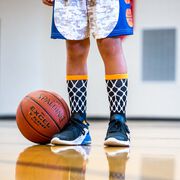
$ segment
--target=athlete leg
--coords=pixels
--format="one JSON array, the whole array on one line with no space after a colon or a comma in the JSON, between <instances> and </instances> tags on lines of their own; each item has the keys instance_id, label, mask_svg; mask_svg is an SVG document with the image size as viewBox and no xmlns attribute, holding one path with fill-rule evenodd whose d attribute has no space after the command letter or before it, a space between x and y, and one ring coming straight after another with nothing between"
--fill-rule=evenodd
<instances>
[{"instance_id":1,"label":"athlete leg","mask_svg":"<svg viewBox=\"0 0 180 180\"><path fill-rule=\"evenodd\" d=\"M110 38L98 39L97 42L98 48L104 63L105 67L105 73L108 74L123 74L127 73L127 67L123 51L122 46L122 40L118 37L112 37L114 38Z\"/></svg>"},{"instance_id":2,"label":"athlete leg","mask_svg":"<svg viewBox=\"0 0 180 180\"><path fill-rule=\"evenodd\" d=\"M106 135L104 144L106 145L115 146L129 146L130 142L129 135L130 132L126 124L126 110L127 94L128 82L127 67L123 52L121 39L118 37L114 37L112 38L106 38L97 40L98 47L104 63L105 67L106 79L108 95L110 108L110 114L111 112L110 118L109 127Z\"/></svg>"},{"instance_id":3,"label":"athlete leg","mask_svg":"<svg viewBox=\"0 0 180 180\"><path fill-rule=\"evenodd\" d=\"M67 57L67 75L87 75L87 57L89 52L90 42L89 38L82 40L68 40L66 41Z\"/></svg>"},{"instance_id":4,"label":"athlete leg","mask_svg":"<svg viewBox=\"0 0 180 180\"><path fill-rule=\"evenodd\" d=\"M67 53L67 85L68 89L70 106L71 112L71 116L70 123L64 128L62 132L55 134L51 141L51 143L55 144L68 145L81 145L90 144L91 142L91 138L89 133L88 124L86 120L86 110L87 88L87 79L88 81L87 72L87 58L89 50L90 43L89 38L88 39L82 40L68 40L66 41Z\"/></svg>"}]
</instances>

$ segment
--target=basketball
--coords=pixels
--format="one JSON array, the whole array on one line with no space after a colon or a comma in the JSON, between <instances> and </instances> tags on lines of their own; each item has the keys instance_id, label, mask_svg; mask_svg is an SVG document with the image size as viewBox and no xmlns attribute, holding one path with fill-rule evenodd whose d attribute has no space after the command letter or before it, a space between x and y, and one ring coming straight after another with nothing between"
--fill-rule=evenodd
<instances>
[{"instance_id":1,"label":"basketball","mask_svg":"<svg viewBox=\"0 0 180 180\"><path fill-rule=\"evenodd\" d=\"M16 118L17 125L20 131L24 136L26 138L34 143L45 144L49 143L53 135L61 131L62 128L68 123L70 116L70 114L68 106L61 96L53 92L46 91L42 90L38 90L30 93L25 96L21 101L17 109Z\"/></svg>"}]
</instances>

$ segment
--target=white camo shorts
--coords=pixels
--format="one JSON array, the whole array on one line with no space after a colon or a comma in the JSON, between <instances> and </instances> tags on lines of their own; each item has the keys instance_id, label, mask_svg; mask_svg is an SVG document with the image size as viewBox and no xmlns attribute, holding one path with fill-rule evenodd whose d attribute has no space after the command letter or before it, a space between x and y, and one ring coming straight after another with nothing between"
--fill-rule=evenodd
<instances>
[{"instance_id":1,"label":"white camo shorts","mask_svg":"<svg viewBox=\"0 0 180 180\"><path fill-rule=\"evenodd\" d=\"M133 34L133 20L131 10L131 4L130 0L54 0L52 26L51 38L56 39L79 40L86 39L92 34L95 39L99 39L104 38L118 36L129 35Z\"/></svg>"}]
</instances>

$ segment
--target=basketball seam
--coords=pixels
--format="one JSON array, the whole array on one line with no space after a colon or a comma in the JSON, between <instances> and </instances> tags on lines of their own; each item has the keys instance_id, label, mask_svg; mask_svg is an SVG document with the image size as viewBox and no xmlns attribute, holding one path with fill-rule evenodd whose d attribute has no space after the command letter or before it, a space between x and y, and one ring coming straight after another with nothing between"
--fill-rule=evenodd
<instances>
[{"instance_id":1,"label":"basketball seam","mask_svg":"<svg viewBox=\"0 0 180 180\"><path fill-rule=\"evenodd\" d=\"M25 96L30 99L37 104L46 112L56 125L58 128L60 132L61 129L57 123L52 116L48 113L44 107L39 104L36 100L29 96Z\"/></svg>"},{"instance_id":2,"label":"basketball seam","mask_svg":"<svg viewBox=\"0 0 180 180\"><path fill-rule=\"evenodd\" d=\"M22 105L21 103L20 105L20 109L23 116L25 120L33 130L34 130L39 134L46 138L48 138L48 141L50 137L47 136L36 130L29 122L26 118L23 112Z\"/></svg>"},{"instance_id":3,"label":"basketball seam","mask_svg":"<svg viewBox=\"0 0 180 180\"><path fill-rule=\"evenodd\" d=\"M47 92L50 94L54 97L60 102L64 108L66 112L66 116L69 117L69 113L68 112L70 111L67 112L66 108L62 102L61 102L61 98L60 100L57 96L50 92ZM46 92L48 91L41 90L41 91ZM64 101L64 100L63 99L63 101Z\"/></svg>"}]
</instances>

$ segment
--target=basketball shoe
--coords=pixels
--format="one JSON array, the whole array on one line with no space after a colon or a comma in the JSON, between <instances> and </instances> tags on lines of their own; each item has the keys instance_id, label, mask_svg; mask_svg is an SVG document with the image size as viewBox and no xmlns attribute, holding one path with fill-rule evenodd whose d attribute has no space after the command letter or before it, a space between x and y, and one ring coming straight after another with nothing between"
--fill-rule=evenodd
<instances>
[{"instance_id":1,"label":"basketball shoe","mask_svg":"<svg viewBox=\"0 0 180 180\"><path fill-rule=\"evenodd\" d=\"M110 120L109 125L105 139L104 144L104 145L111 146L129 146L130 144L130 132L128 126L126 125L126 121L125 117L119 114L116 114L112 115Z\"/></svg>"},{"instance_id":2,"label":"basketball shoe","mask_svg":"<svg viewBox=\"0 0 180 180\"><path fill-rule=\"evenodd\" d=\"M91 143L91 139L88 127L89 125L87 121L78 113L75 113L71 115L70 123L66 126L65 127L62 131L57 134L54 135L51 141L52 144L61 145L86 145Z\"/></svg>"}]
</instances>

